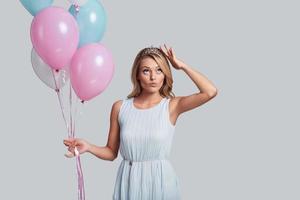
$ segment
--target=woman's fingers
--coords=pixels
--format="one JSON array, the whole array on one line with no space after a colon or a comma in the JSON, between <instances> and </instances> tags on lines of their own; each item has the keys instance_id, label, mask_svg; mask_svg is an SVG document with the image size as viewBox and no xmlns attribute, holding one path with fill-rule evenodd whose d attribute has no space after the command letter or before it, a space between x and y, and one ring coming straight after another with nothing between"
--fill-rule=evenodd
<instances>
[{"instance_id":1,"label":"woman's fingers","mask_svg":"<svg viewBox=\"0 0 300 200\"><path fill-rule=\"evenodd\" d=\"M68 151L65 155L64 153L65 157L70 158L74 157L75 155L73 153L69 152Z\"/></svg>"},{"instance_id":2,"label":"woman's fingers","mask_svg":"<svg viewBox=\"0 0 300 200\"><path fill-rule=\"evenodd\" d=\"M173 57L174 53L173 55L173 49L170 48L169 49L165 43L162 48L160 45L160 48L163 52L165 55L165 56L169 57L167 58Z\"/></svg>"},{"instance_id":3,"label":"woman's fingers","mask_svg":"<svg viewBox=\"0 0 300 200\"><path fill-rule=\"evenodd\" d=\"M65 146L69 147L71 145L64 143Z\"/></svg>"},{"instance_id":4,"label":"woman's fingers","mask_svg":"<svg viewBox=\"0 0 300 200\"><path fill-rule=\"evenodd\" d=\"M68 151L65 155L65 157L71 158L75 156L75 151L74 149L76 144L77 146L77 143L75 139L76 138L67 138L69 139L64 139L63 141L64 145L68 147Z\"/></svg>"},{"instance_id":5,"label":"woman's fingers","mask_svg":"<svg viewBox=\"0 0 300 200\"><path fill-rule=\"evenodd\" d=\"M161 47L160 48L165 56L168 58L169 56L167 52Z\"/></svg>"},{"instance_id":6,"label":"woman's fingers","mask_svg":"<svg viewBox=\"0 0 300 200\"><path fill-rule=\"evenodd\" d=\"M169 56L170 54L170 50L166 45L165 43L164 46L168 54Z\"/></svg>"},{"instance_id":7,"label":"woman's fingers","mask_svg":"<svg viewBox=\"0 0 300 200\"><path fill-rule=\"evenodd\" d=\"M72 142L70 140L66 139L64 139L63 142L65 144L70 144Z\"/></svg>"},{"instance_id":8,"label":"woman's fingers","mask_svg":"<svg viewBox=\"0 0 300 200\"><path fill-rule=\"evenodd\" d=\"M75 138L66 138L68 139L65 139L63 140L67 142L71 142L75 141Z\"/></svg>"},{"instance_id":9,"label":"woman's fingers","mask_svg":"<svg viewBox=\"0 0 300 200\"><path fill-rule=\"evenodd\" d=\"M66 142L64 142L64 145L68 147L73 146L72 143Z\"/></svg>"},{"instance_id":10,"label":"woman's fingers","mask_svg":"<svg viewBox=\"0 0 300 200\"><path fill-rule=\"evenodd\" d=\"M76 149L74 148L70 148L67 150L75 156L76 154Z\"/></svg>"},{"instance_id":11,"label":"woman's fingers","mask_svg":"<svg viewBox=\"0 0 300 200\"><path fill-rule=\"evenodd\" d=\"M71 146L75 147L76 144L77 146L77 141L75 139L71 138L72 139L66 139L62 142L67 146Z\"/></svg>"},{"instance_id":12,"label":"woman's fingers","mask_svg":"<svg viewBox=\"0 0 300 200\"><path fill-rule=\"evenodd\" d=\"M172 47L170 47L170 53L173 58L174 56L174 52Z\"/></svg>"},{"instance_id":13,"label":"woman's fingers","mask_svg":"<svg viewBox=\"0 0 300 200\"><path fill-rule=\"evenodd\" d=\"M69 145L71 143L65 140L62 142L66 145Z\"/></svg>"}]
</instances>

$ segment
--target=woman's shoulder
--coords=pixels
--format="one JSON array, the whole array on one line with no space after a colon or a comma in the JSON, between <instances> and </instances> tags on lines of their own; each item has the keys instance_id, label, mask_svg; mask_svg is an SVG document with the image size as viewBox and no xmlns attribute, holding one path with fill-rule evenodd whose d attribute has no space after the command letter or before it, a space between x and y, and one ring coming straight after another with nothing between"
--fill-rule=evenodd
<instances>
[{"instance_id":1,"label":"woman's shoulder","mask_svg":"<svg viewBox=\"0 0 300 200\"><path fill-rule=\"evenodd\" d=\"M119 112L120 109L123 103L129 100L128 98L123 98L125 99L119 99L114 102L112 108L113 111Z\"/></svg>"},{"instance_id":2,"label":"woman's shoulder","mask_svg":"<svg viewBox=\"0 0 300 200\"><path fill-rule=\"evenodd\" d=\"M123 102L123 99L119 99L114 102L112 107L118 109L120 108Z\"/></svg>"},{"instance_id":3,"label":"woman's shoulder","mask_svg":"<svg viewBox=\"0 0 300 200\"><path fill-rule=\"evenodd\" d=\"M114 105L120 106L122 103L124 99L120 99L116 100L113 104Z\"/></svg>"},{"instance_id":4,"label":"woman's shoulder","mask_svg":"<svg viewBox=\"0 0 300 200\"><path fill-rule=\"evenodd\" d=\"M119 113L122 103L122 100L118 100L114 102L111 108L111 118L113 119L117 119L117 117Z\"/></svg>"}]
</instances>

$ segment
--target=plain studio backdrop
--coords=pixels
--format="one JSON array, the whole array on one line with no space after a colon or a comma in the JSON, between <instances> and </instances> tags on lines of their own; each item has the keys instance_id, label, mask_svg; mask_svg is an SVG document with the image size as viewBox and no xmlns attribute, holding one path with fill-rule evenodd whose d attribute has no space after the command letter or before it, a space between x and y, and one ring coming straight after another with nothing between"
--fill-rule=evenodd
<instances>
[{"instance_id":1,"label":"plain studio backdrop","mask_svg":"<svg viewBox=\"0 0 300 200\"><path fill-rule=\"evenodd\" d=\"M183 200L300 200L299 126L297 122L299 118L299 79L300 29L299 24L300 14L299 9L300 3L294 0L278 1L263 0L243 1L207 1L141 0L121 1L103 0L102 3L106 10L108 18L107 29L102 41L112 52L115 64L115 74L108 88L100 95L85 103L77 123L76 137L84 138L93 143L102 146L106 145L109 128L109 116L113 102L125 98L131 90L130 72L134 57L140 49L152 45L157 46L164 43L173 47L177 56L195 69L201 72L215 84L219 92L213 100L179 117L173 142L170 160L179 178ZM0 189L1 199L70 199L77 199L77 178L75 160L63 157L66 150L63 141L67 134L55 92L42 83L34 73L31 65L30 54L32 46L30 38L30 25L33 18L18 1L3 1L0 14L1 26L1 127L1 142ZM121 161L121 155L113 162L101 160L89 154L83 154L81 158L84 176L86 200L111 199L118 167ZM172 69L174 81L174 93L179 96L192 94L199 90L184 72ZM67 0L54 1L55 6L69 7Z\"/></svg>"}]
</instances>

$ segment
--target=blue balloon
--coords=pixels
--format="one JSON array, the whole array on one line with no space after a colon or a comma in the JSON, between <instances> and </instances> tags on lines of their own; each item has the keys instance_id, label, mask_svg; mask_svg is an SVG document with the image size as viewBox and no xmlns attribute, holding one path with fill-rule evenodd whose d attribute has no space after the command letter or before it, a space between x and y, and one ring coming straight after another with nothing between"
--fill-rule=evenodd
<instances>
[{"instance_id":1,"label":"blue balloon","mask_svg":"<svg viewBox=\"0 0 300 200\"><path fill-rule=\"evenodd\" d=\"M101 4L98 0L88 0L85 4L79 7L78 11L77 12L76 7L77 6L73 5L69 8L69 12L74 16L79 26L80 33L80 37L79 46L80 47L86 44L99 42L103 37L106 29L107 20L106 13L103 6Z\"/></svg>"},{"instance_id":2,"label":"blue balloon","mask_svg":"<svg viewBox=\"0 0 300 200\"><path fill-rule=\"evenodd\" d=\"M48 7L52 5L53 1L54 0L20 0L20 1L25 8L31 13L31 15L35 16L37 13L43 9Z\"/></svg>"}]
</instances>

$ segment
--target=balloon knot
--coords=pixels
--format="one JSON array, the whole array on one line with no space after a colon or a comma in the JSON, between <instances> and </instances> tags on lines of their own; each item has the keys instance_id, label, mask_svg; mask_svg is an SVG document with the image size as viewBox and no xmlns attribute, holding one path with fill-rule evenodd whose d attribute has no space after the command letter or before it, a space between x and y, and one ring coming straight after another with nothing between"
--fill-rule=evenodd
<instances>
[{"instance_id":1,"label":"balloon knot","mask_svg":"<svg viewBox=\"0 0 300 200\"><path fill-rule=\"evenodd\" d=\"M57 69L54 71L58 73L59 71L59 69Z\"/></svg>"},{"instance_id":2,"label":"balloon knot","mask_svg":"<svg viewBox=\"0 0 300 200\"><path fill-rule=\"evenodd\" d=\"M77 13L79 12L80 8L81 7L77 4L74 4L75 9Z\"/></svg>"},{"instance_id":3,"label":"balloon knot","mask_svg":"<svg viewBox=\"0 0 300 200\"><path fill-rule=\"evenodd\" d=\"M84 101L84 100L82 100L81 102L83 105Z\"/></svg>"}]
</instances>

